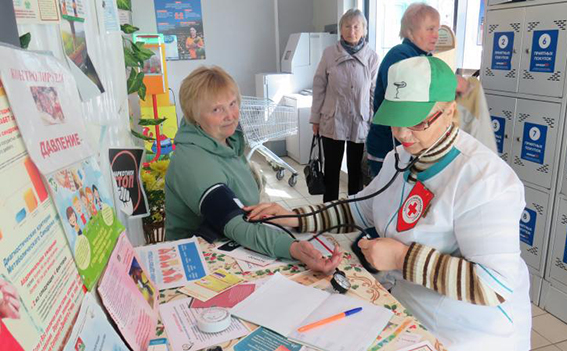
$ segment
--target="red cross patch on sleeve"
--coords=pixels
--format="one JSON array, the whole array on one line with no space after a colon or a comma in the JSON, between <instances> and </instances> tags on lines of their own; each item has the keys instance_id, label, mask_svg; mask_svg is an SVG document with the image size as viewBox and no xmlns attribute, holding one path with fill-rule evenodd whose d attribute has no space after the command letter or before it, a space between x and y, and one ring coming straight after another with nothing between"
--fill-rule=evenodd
<instances>
[{"instance_id":1,"label":"red cross patch on sleeve","mask_svg":"<svg viewBox=\"0 0 567 351\"><path fill-rule=\"evenodd\" d=\"M427 210L431 201L434 197L434 194L425 187L422 182L418 181L412 189L398 212L397 231L402 232L414 228L419 220Z\"/></svg>"}]
</instances>

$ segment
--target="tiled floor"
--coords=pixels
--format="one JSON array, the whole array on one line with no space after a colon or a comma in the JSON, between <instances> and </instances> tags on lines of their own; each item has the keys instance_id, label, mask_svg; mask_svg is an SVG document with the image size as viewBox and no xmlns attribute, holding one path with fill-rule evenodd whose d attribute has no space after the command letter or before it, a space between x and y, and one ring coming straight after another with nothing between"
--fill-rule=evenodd
<instances>
[{"instance_id":1,"label":"tiled floor","mask_svg":"<svg viewBox=\"0 0 567 351\"><path fill-rule=\"evenodd\" d=\"M275 173L262 156L255 154L252 159L261 167L267 180L266 193L272 201L280 203L284 207L291 208L311 204L317 204L322 202L322 196L312 196L308 193L303 172L303 166L299 165L290 158L284 158L290 165L296 169L299 174L297 185L293 188L288 185L288 180L291 173L286 171L284 179L277 181ZM567 324L556 318L552 315L536 306L532 304L532 333L531 338L532 350L543 351L567 351ZM348 248L353 239L353 235L341 235L337 238L344 250ZM347 197L347 191L346 176L343 174L340 185L340 197Z\"/></svg>"}]
</instances>

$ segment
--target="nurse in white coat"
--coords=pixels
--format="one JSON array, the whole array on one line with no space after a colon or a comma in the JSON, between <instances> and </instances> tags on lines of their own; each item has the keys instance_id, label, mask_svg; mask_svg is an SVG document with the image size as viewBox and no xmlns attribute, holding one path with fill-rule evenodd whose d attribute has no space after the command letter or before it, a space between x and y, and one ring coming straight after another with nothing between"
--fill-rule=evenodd
<instances>
[{"instance_id":1,"label":"nurse in white coat","mask_svg":"<svg viewBox=\"0 0 567 351\"><path fill-rule=\"evenodd\" d=\"M314 216L299 218L273 219L277 223L297 228L299 232L318 231L340 224L356 224L362 227L374 226L381 237L369 240L363 239L359 244L367 260L382 273L382 283L389 285L393 295L451 350L530 350L531 314L528 270L520 255L519 232L520 217L525 206L523 185L510 167L493 152L451 123L456 109L455 97L456 79L450 68L437 58L421 56L400 61L389 69L386 98L374 118L374 123L391 126L394 137L403 144L387 155L381 172L368 187L349 199L362 198L382 188L394 177L393 183L379 196L355 202L340 203ZM309 212L314 208L321 209L339 201L287 211L276 204L261 204L249 209L251 218Z\"/></svg>"}]
</instances>

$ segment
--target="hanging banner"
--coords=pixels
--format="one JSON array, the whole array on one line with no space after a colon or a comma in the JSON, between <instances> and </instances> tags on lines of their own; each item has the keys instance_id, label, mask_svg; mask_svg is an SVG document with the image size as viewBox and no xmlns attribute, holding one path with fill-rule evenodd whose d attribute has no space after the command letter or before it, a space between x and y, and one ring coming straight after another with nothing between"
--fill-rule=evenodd
<instances>
[{"instance_id":1,"label":"hanging banner","mask_svg":"<svg viewBox=\"0 0 567 351\"><path fill-rule=\"evenodd\" d=\"M522 214L520 221L520 240L530 246L533 246L533 243L535 234L537 215L537 213L531 209L525 208Z\"/></svg>"},{"instance_id":2,"label":"hanging banner","mask_svg":"<svg viewBox=\"0 0 567 351\"><path fill-rule=\"evenodd\" d=\"M124 230L115 213L111 196L105 185L103 177L95 158L90 158L47 176L47 180L66 233L69 245L73 254L79 272L88 291L94 286L105 267L118 237Z\"/></svg>"},{"instance_id":3,"label":"hanging banner","mask_svg":"<svg viewBox=\"0 0 567 351\"><path fill-rule=\"evenodd\" d=\"M530 63L530 71L533 72L554 73L558 36L558 30L541 30L539 31L534 31L533 36Z\"/></svg>"},{"instance_id":4,"label":"hanging banner","mask_svg":"<svg viewBox=\"0 0 567 351\"><path fill-rule=\"evenodd\" d=\"M65 337L72 326L83 296L82 289L83 285L74 264L55 209L44 186L39 172L28 155L3 89L0 82L0 283L0 306L5 306L0 311L0 350L21 351L58 351L62 349Z\"/></svg>"},{"instance_id":5,"label":"hanging banner","mask_svg":"<svg viewBox=\"0 0 567 351\"><path fill-rule=\"evenodd\" d=\"M511 70L511 65L512 55L514 43L514 32L495 32L494 36L492 58L492 62L491 69L496 70Z\"/></svg>"},{"instance_id":6,"label":"hanging banner","mask_svg":"<svg viewBox=\"0 0 567 351\"><path fill-rule=\"evenodd\" d=\"M0 73L15 117L29 153L34 162L43 174L48 174L74 163L89 156L93 153L87 140L87 135L81 112L80 102L74 78L69 72L58 60L51 56L38 54L22 50L0 46L0 56L2 60L0 67Z\"/></svg>"},{"instance_id":7,"label":"hanging banner","mask_svg":"<svg viewBox=\"0 0 567 351\"><path fill-rule=\"evenodd\" d=\"M124 343L109 322L103 310L97 303L94 296L90 293L87 293L84 299L78 316L70 337L63 351L129 351L129 349Z\"/></svg>"},{"instance_id":8,"label":"hanging banner","mask_svg":"<svg viewBox=\"0 0 567 351\"><path fill-rule=\"evenodd\" d=\"M13 0L14 9L16 20L18 24L50 24L59 22L59 13L57 4L57 0Z\"/></svg>"},{"instance_id":9,"label":"hanging banner","mask_svg":"<svg viewBox=\"0 0 567 351\"><path fill-rule=\"evenodd\" d=\"M120 209L128 215L133 217L140 216L144 216L148 214L148 204L145 192L144 193L140 175L140 168L141 168L144 149L140 148L121 149L109 148L109 158L114 179L118 190Z\"/></svg>"},{"instance_id":10,"label":"hanging banner","mask_svg":"<svg viewBox=\"0 0 567 351\"><path fill-rule=\"evenodd\" d=\"M547 132L547 126L525 122L524 125L522 142L521 153L521 157L522 159L540 164L544 164L545 151Z\"/></svg>"},{"instance_id":11,"label":"hanging banner","mask_svg":"<svg viewBox=\"0 0 567 351\"><path fill-rule=\"evenodd\" d=\"M503 153L505 134L504 136L505 131L506 119L501 117L491 116L493 130L495 135L498 153L501 154Z\"/></svg>"},{"instance_id":12,"label":"hanging banner","mask_svg":"<svg viewBox=\"0 0 567 351\"><path fill-rule=\"evenodd\" d=\"M156 20L158 33L164 34L164 41L166 45L166 60L196 60L205 59L205 50L203 26L203 19L201 7L201 0L187 0L183 1L173 0L154 0L154 6L156 14Z\"/></svg>"}]
</instances>

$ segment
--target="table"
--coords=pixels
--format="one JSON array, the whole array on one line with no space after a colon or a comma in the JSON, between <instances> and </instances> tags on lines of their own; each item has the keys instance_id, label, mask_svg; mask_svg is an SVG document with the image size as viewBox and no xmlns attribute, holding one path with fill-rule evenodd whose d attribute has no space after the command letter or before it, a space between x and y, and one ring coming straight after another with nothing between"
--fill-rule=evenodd
<instances>
[{"instance_id":1,"label":"table","mask_svg":"<svg viewBox=\"0 0 567 351\"><path fill-rule=\"evenodd\" d=\"M357 257L345 251L339 269L345 272L351 283L351 290L347 294L363 299L377 305L390 309L394 314L388 325L368 350L392 351L397 350L396 343L398 339L393 339L394 332L400 327L412 334L419 334L422 341L428 340L439 351L447 350L437 338L432 334L395 299L359 262ZM243 273L239 266L234 259L221 253L214 251L215 245L207 243L203 238L198 239L210 272L222 268L231 273L242 277L247 281L252 281L266 277L278 272L283 275L292 277L292 279L304 284L326 289L330 287L330 278L307 270L303 264L289 264L275 268ZM160 304L187 297L176 289L168 289L160 292ZM220 346L226 351L231 351L238 340L233 340ZM164 328L160 321L158 325L156 337L166 337ZM339 244L332 235L326 236L337 245Z\"/></svg>"}]
</instances>

